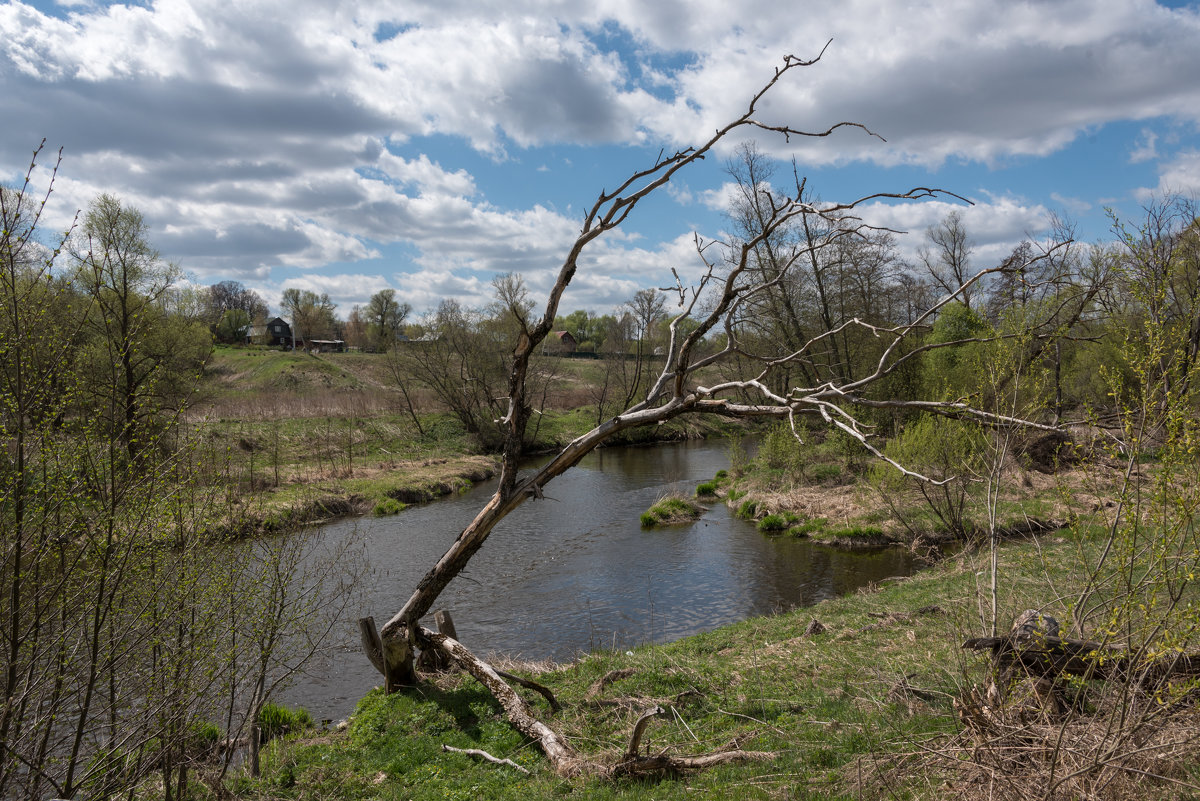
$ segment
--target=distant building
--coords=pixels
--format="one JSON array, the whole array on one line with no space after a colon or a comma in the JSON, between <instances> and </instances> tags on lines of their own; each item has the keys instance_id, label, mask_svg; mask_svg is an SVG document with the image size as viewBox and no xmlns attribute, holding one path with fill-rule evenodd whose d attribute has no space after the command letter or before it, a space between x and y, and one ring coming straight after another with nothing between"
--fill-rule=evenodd
<instances>
[{"instance_id":1,"label":"distant building","mask_svg":"<svg viewBox=\"0 0 1200 801\"><path fill-rule=\"evenodd\" d=\"M268 346L281 346L285 347L302 346L304 341L295 342L290 324L278 316L266 322L266 341Z\"/></svg>"},{"instance_id":2,"label":"distant building","mask_svg":"<svg viewBox=\"0 0 1200 801\"><path fill-rule=\"evenodd\" d=\"M552 332L546 341L544 352L554 354L564 354L573 353L577 350L578 344L576 340L570 332L565 330Z\"/></svg>"},{"instance_id":3,"label":"distant building","mask_svg":"<svg viewBox=\"0 0 1200 801\"><path fill-rule=\"evenodd\" d=\"M251 325L245 332L244 344L249 345L268 341L266 325Z\"/></svg>"}]
</instances>

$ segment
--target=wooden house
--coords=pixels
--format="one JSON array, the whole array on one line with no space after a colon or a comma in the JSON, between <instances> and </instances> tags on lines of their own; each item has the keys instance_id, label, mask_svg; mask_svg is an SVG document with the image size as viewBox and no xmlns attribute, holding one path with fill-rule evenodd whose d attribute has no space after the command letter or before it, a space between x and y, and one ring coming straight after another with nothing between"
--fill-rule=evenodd
<instances>
[{"instance_id":1,"label":"wooden house","mask_svg":"<svg viewBox=\"0 0 1200 801\"><path fill-rule=\"evenodd\" d=\"M292 328L288 322L278 316L266 322L266 342L268 346L280 346L288 348L295 346L303 347L303 340L296 341L293 335Z\"/></svg>"},{"instance_id":2,"label":"wooden house","mask_svg":"<svg viewBox=\"0 0 1200 801\"><path fill-rule=\"evenodd\" d=\"M577 342L573 335L568 331L552 331L545 341L544 352L552 354L567 354L574 353L578 346Z\"/></svg>"}]
</instances>

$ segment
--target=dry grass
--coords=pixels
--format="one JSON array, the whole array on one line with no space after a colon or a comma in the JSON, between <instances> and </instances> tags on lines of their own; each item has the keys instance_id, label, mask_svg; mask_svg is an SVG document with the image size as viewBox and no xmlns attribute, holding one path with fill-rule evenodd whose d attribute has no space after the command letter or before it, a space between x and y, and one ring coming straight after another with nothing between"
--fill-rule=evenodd
<instances>
[{"instance_id":1,"label":"dry grass","mask_svg":"<svg viewBox=\"0 0 1200 801\"><path fill-rule=\"evenodd\" d=\"M1150 698L1130 700L1118 686L1103 689L1104 698L1092 699L1096 706L1057 721L1030 697L1012 698L1003 706L990 706L976 690L956 702L963 728L956 736L932 742L929 747L875 764L862 791L877 791L919 774L931 783L925 797L1006 801L1026 801L1030 799L1086 799L1101 801L1147 798L1147 786L1154 786L1154 798L1196 798L1200 793L1200 713L1193 705L1168 707L1156 703Z\"/></svg>"}]
</instances>

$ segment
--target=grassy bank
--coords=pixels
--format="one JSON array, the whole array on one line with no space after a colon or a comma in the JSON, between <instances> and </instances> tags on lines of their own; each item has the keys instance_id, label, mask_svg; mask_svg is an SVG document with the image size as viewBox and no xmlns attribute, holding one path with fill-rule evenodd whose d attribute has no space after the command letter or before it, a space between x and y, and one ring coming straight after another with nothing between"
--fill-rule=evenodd
<instances>
[{"instance_id":1,"label":"grassy bank","mask_svg":"<svg viewBox=\"0 0 1200 801\"><path fill-rule=\"evenodd\" d=\"M896 545L937 550L948 543L985 540L991 528L989 490L995 507L995 528L1002 539L1060 529L1081 512L1110 504L1125 465L1109 459L1098 459L1085 465L1033 463L1018 453L1007 453L989 483L980 477L980 468L949 463L922 466L935 479L950 478L942 485L933 485L899 473L893 466L871 458L860 445L839 434L819 429L803 432L804 444L799 443L788 425L777 425L763 431L753 458L735 439L731 446L731 468L697 487L697 495L721 499L740 517L755 524L765 535L802 537L843 549L865 549Z\"/></svg>"},{"instance_id":2,"label":"grassy bank","mask_svg":"<svg viewBox=\"0 0 1200 801\"><path fill-rule=\"evenodd\" d=\"M226 518L214 526L214 533L250 535L350 514L396 515L409 505L463 490L495 475L498 462L456 418L440 410L419 391L407 396L398 389L385 354L316 354L256 348L218 347L182 430L201 468L200 481L225 491ZM595 409L561 405L580 400L580 385L595 366L564 360L565 371L553 399L560 405L544 410L530 427L530 454L556 450L595 424ZM609 443L615 445L700 438L745 430L738 424L708 415L626 432Z\"/></svg>"},{"instance_id":3,"label":"grassy bank","mask_svg":"<svg viewBox=\"0 0 1200 801\"><path fill-rule=\"evenodd\" d=\"M419 688L385 698L377 689L362 700L344 732L309 733L271 746L262 780L243 780L238 792L248 799L707 798L740 799L986 797L985 770L971 760L980 743L963 736L954 700L988 677L988 661L960 648L963 639L986 632L985 555L966 553L914 577L782 615L750 620L666 645L590 654L567 666L509 667L549 686L565 707L556 716L532 693L529 703L588 756L603 762L620 759L637 716L659 703L670 713L651 724L643 748L650 753L699 754L735 743L743 749L773 753L768 760L651 781L563 780L554 774L539 753L507 724L498 706L480 685L462 676L429 677ZM1095 534L1068 534L1038 543L1010 544L1001 550L1000 564L1005 584L1000 615L1002 626L1027 607L1065 616L1055 602L1076 589L1080 567L1098 548ZM1200 762L1179 760L1157 765L1172 781L1138 776L1138 788L1166 792L1175 780L1200 780ZM442 751L442 746L483 750L518 763L531 774Z\"/></svg>"}]
</instances>

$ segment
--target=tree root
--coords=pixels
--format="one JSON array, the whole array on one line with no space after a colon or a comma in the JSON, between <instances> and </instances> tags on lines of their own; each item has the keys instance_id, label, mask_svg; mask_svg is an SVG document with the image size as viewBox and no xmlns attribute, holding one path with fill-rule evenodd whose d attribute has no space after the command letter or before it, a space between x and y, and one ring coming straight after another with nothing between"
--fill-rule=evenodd
<instances>
[{"instance_id":1,"label":"tree root","mask_svg":"<svg viewBox=\"0 0 1200 801\"><path fill-rule=\"evenodd\" d=\"M557 775L567 778L583 775L595 775L610 778L637 776L641 777L687 773L734 762L772 760L776 755L770 752L743 751L735 741L713 753L697 756L676 756L665 754L645 756L639 754L641 740L647 726L654 717L665 715L667 710L659 706L642 715L636 723L626 752L617 764L604 764L581 756L565 738L535 717L527 703L504 680L496 669L476 656L455 639L419 626L417 632L423 646L437 648L485 686L500 703L509 721L524 735L537 742Z\"/></svg>"}]
</instances>

